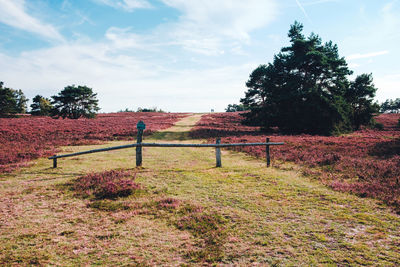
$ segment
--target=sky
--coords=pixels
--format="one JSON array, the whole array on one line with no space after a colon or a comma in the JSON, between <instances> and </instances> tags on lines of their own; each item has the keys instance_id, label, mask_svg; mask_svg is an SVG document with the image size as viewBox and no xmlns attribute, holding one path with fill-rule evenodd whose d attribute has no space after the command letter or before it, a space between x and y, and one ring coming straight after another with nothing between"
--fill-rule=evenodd
<instances>
[{"instance_id":1,"label":"sky","mask_svg":"<svg viewBox=\"0 0 400 267\"><path fill-rule=\"evenodd\" d=\"M350 69L354 71L354 76L364 73L372 73L375 85L378 89L376 98L379 102L400 97L400 54L398 46L400 42L400 0L205 0L0 0L0 79L6 87L22 90L30 100L37 94L47 97L55 95L68 85L85 85L93 89L97 95L101 112L113 112L126 109L149 108L156 107L169 112L195 112L224 111L228 104L238 103L247 89L245 85L250 73L258 66L270 62L282 47L289 45L287 34L291 24L299 20L304 26L304 33L308 35L313 32L319 35L324 42L331 40L339 46L339 55L345 57Z\"/></svg>"}]
</instances>

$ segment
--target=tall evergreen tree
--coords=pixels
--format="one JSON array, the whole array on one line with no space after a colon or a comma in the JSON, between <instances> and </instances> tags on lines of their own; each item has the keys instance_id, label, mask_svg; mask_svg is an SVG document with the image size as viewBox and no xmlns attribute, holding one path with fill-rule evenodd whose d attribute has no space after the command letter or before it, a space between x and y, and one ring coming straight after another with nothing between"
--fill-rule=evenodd
<instances>
[{"instance_id":1,"label":"tall evergreen tree","mask_svg":"<svg viewBox=\"0 0 400 267\"><path fill-rule=\"evenodd\" d=\"M363 75L352 84L346 77L352 73L347 66L345 59L339 56L338 47L330 41L323 44L320 37L313 33L307 38L302 34L303 28L302 24L295 22L290 28L288 35L291 45L283 48L274 58L273 62L265 65L261 65L252 72L246 84L249 88L241 102L250 107L251 111L245 115L247 123L261 125L267 128L278 126L281 131L291 133L331 134L348 131L355 127L359 127L358 123L363 124L371 113L366 114L372 104L370 100L376 90L372 84L372 77L368 75ZM351 100L358 111L353 111L349 101L351 95L356 98ZM354 90L352 95L349 91Z\"/></svg>"}]
</instances>

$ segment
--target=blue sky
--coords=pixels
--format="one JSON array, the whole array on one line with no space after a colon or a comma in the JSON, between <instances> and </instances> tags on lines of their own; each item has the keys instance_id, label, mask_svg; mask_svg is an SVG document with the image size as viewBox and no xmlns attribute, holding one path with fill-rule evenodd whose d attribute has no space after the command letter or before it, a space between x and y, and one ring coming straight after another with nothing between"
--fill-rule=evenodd
<instances>
[{"instance_id":1,"label":"blue sky","mask_svg":"<svg viewBox=\"0 0 400 267\"><path fill-rule=\"evenodd\" d=\"M192 112L223 111L229 103L238 103L246 90L245 83L253 69L272 60L274 54L288 44L287 32L291 24L296 20L304 24L304 33L316 32L325 41L331 40L338 45L340 55L345 57L354 74L372 73L378 90L376 99L381 102L388 98L400 97L400 55L398 47L400 40L400 1L354 0L127 0L0 0L0 79L7 87L22 89L30 100L37 94L49 97L56 94L69 84L87 85L97 92L102 112L116 111L127 108L135 110L139 107L155 107L174 112Z\"/></svg>"}]
</instances>

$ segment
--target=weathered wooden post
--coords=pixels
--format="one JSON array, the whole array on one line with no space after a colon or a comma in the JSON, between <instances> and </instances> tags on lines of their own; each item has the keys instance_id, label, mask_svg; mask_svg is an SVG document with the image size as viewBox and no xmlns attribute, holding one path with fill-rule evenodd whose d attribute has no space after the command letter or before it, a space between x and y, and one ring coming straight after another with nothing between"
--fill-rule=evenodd
<instances>
[{"instance_id":1,"label":"weathered wooden post","mask_svg":"<svg viewBox=\"0 0 400 267\"><path fill-rule=\"evenodd\" d=\"M56 155L54 155L53 162L53 168L57 168L57 160Z\"/></svg>"},{"instance_id":2,"label":"weathered wooden post","mask_svg":"<svg viewBox=\"0 0 400 267\"><path fill-rule=\"evenodd\" d=\"M143 132L146 126L145 125L143 121L139 121L137 124L137 131L138 129L137 138L137 144L141 144L142 142L142 140ZM136 166L138 167L142 165L142 146L137 146L136 149Z\"/></svg>"},{"instance_id":3,"label":"weathered wooden post","mask_svg":"<svg viewBox=\"0 0 400 267\"><path fill-rule=\"evenodd\" d=\"M267 144L266 147L266 155L267 167L271 166L270 165L270 146ZM266 143L268 143L270 142L270 138L266 138Z\"/></svg>"},{"instance_id":4,"label":"weathered wooden post","mask_svg":"<svg viewBox=\"0 0 400 267\"><path fill-rule=\"evenodd\" d=\"M216 150L216 167L222 167L221 160L221 152L220 147L216 147L215 152ZM218 138L216 140L216 144L220 144L221 140L222 139Z\"/></svg>"}]
</instances>

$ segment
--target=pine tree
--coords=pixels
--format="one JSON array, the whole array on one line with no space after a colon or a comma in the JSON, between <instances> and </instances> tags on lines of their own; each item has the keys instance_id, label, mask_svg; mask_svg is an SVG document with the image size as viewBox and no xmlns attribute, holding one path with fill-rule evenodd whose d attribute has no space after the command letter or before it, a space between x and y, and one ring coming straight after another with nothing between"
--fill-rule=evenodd
<instances>
[{"instance_id":1,"label":"pine tree","mask_svg":"<svg viewBox=\"0 0 400 267\"><path fill-rule=\"evenodd\" d=\"M96 98L97 94L93 93L92 89L86 86L78 86L73 85L65 87L57 96L52 96L53 100L52 104L55 105L51 114L55 117L59 117L66 118L77 119L81 117L91 118L95 117L96 113L100 109L98 106L98 101Z\"/></svg>"},{"instance_id":2,"label":"pine tree","mask_svg":"<svg viewBox=\"0 0 400 267\"><path fill-rule=\"evenodd\" d=\"M269 128L277 126L281 131L289 133L304 133L329 135L342 132L346 132L358 127L371 119L375 107L371 100L377 89L373 87L371 75L361 75L355 82L350 82L347 77L353 73L348 68L345 59L339 56L338 47L330 41L323 44L321 38L313 33L307 38L302 34L303 26L296 21L291 27L288 34L291 45L283 48L274 58L273 62L265 65L261 65L252 72L245 86L249 88L241 102L250 107L250 112L245 114L247 123L255 125L259 125Z\"/></svg>"}]
</instances>

